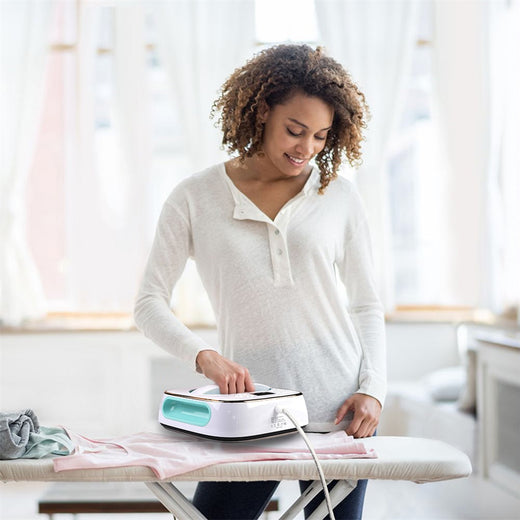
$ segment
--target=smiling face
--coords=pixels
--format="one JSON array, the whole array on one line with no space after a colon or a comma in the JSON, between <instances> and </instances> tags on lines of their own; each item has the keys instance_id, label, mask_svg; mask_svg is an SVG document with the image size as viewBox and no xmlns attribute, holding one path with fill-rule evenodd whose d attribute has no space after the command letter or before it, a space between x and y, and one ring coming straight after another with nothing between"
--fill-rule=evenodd
<instances>
[{"instance_id":1,"label":"smiling face","mask_svg":"<svg viewBox=\"0 0 520 520\"><path fill-rule=\"evenodd\" d=\"M333 108L317 97L305 95L301 92L296 92L286 101L273 107L268 107L258 115L265 124L262 150L264 154L261 160L274 174L292 177L309 170L308 165L310 160L324 148L328 131L332 125L334 113Z\"/></svg>"}]
</instances>

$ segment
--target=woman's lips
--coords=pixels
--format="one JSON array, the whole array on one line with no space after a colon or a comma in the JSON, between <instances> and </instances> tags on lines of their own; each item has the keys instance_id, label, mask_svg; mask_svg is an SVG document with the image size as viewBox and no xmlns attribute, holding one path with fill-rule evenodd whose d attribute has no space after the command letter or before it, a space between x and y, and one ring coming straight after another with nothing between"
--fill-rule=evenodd
<instances>
[{"instance_id":1,"label":"woman's lips","mask_svg":"<svg viewBox=\"0 0 520 520\"><path fill-rule=\"evenodd\" d=\"M306 159L296 157L285 153L285 155L289 161L289 162L295 166L302 166L306 161Z\"/></svg>"}]
</instances>

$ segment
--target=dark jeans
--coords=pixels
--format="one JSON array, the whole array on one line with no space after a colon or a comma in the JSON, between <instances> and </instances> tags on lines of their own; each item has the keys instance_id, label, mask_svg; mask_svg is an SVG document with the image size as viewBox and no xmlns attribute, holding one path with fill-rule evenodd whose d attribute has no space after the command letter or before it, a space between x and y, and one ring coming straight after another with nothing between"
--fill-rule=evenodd
<instances>
[{"instance_id":1,"label":"dark jeans","mask_svg":"<svg viewBox=\"0 0 520 520\"><path fill-rule=\"evenodd\" d=\"M193 501L194 505L210 520L255 520L261 515L275 491L279 483L278 481L259 481L257 482L202 482L198 484ZM360 520L362 516L364 498L367 484L367 480L360 480L354 490L339 504L334 509L336 520ZM324 498L323 491L305 508L305 517L308 517ZM311 483L306 481L300 481L300 489L302 493ZM338 482L333 480L329 486L329 490Z\"/></svg>"}]
</instances>

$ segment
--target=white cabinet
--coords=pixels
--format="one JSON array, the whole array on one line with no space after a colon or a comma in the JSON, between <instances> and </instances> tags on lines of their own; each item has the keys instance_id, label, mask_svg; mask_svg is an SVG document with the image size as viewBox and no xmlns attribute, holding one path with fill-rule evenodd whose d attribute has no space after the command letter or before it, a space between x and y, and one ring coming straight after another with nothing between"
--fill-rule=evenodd
<instances>
[{"instance_id":1,"label":"white cabinet","mask_svg":"<svg viewBox=\"0 0 520 520\"><path fill-rule=\"evenodd\" d=\"M510 336L490 335L482 335L475 337L478 341L478 388L477 407L480 435L480 466L483 477L489 479L520 496L520 340Z\"/></svg>"}]
</instances>

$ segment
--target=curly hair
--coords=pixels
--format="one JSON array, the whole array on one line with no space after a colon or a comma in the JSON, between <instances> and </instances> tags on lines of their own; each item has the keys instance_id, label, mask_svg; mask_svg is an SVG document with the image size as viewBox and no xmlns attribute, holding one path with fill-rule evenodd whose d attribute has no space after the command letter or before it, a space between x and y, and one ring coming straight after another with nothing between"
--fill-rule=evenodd
<instances>
[{"instance_id":1,"label":"curly hair","mask_svg":"<svg viewBox=\"0 0 520 520\"><path fill-rule=\"evenodd\" d=\"M304 44L281 44L263 50L248 61L243 67L236 69L222 86L217 100L212 104L211 117L220 112L216 126L220 124L223 134L222 145L231 153L236 151L241 161L262 151L263 125L256 114L266 105L271 108L285 102L297 91L320 98L334 109L333 127L329 130L324 149L314 157L321 175L320 195L336 176L340 165L345 155L351 166L359 165L361 161L361 143L369 112L364 96L345 69L337 62L325 54L322 47L313 48Z\"/></svg>"}]
</instances>

